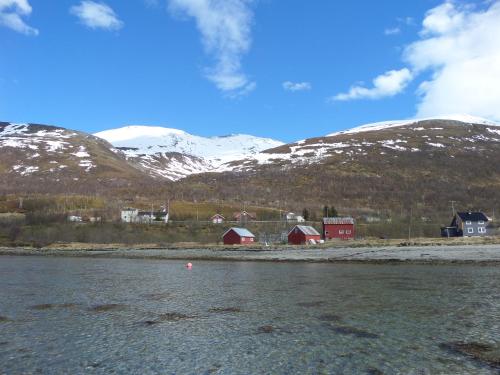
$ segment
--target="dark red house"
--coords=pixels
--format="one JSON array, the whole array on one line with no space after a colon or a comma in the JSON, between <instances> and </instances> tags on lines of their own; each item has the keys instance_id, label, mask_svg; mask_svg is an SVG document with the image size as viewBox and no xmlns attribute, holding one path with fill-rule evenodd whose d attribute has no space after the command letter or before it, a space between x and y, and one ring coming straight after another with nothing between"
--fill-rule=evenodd
<instances>
[{"instance_id":1,"label":"dark red house","mask_svg":"<svg viewBox=\"0 0 500 375\"><path fill-rule=\"evenodd\" d=\"M223 234L223 243L226 245L238 245L253 244L255 241L255 236L248 230L244 228L236 228L232 227Z\"/></svg>"},{"instance_id":2,"label":"dark red house","mask_svg":"<svg viewBox=\"0 0 500 375\"><path fill-rule=\"evenodd\" d=\"M235 221L242 222L248 222L256 220L257 216L255 213L248 212L244 210L243 211L234 213L233 217Z\"/></svg>"},{"instance_id":3,"label":"dark red house","mask_svg":"<svg viewBox=\"0 0 500 375\"><path fill-rule=\"evenodd\" d=\"M347 240L355 238L355 220L350 217L334 217L332 218L323 218L323 237L325 240L338 239Z\"/></svg>"},{"instance_id":4,"label":"dark red house","mask_svg":"<svg viewBox=\"0 0 500 375\"><path fill-rule=\"evenodd\" d=\"M313 242L319 242L322 236L312 226L308 226L296 225L288 234L288 243L294 245L300 245L307 244Z\"/></svg>"}]
</instances>

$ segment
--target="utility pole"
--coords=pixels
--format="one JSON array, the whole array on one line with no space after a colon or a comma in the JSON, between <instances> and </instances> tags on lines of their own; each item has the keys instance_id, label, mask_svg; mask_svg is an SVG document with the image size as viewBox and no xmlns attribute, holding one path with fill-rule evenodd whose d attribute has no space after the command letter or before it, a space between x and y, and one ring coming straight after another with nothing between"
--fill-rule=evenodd
<instances>
[{"instance_id":1,"label":"utility pole","mask_svg":"<svg viewBox=\"0 0 500 375\"><path fill-rule=\"evenodd\" d=\"M408 229L408 242L412 241L411 240L411 234L412 218L412 207L411 205L410 210L409 224Z\"/></svg>"},{"instance_id":2,"label":"utility pole","mask_svg":"<svg viewBox=\"0 0 500 375\"><path fill-rule=\"evenodd\" d=\"M454 204L458 202L457 201L451 200L450 203L451 203L452 211L452 215L455 216L455 209Z\"/></svg>"}]
</instances>

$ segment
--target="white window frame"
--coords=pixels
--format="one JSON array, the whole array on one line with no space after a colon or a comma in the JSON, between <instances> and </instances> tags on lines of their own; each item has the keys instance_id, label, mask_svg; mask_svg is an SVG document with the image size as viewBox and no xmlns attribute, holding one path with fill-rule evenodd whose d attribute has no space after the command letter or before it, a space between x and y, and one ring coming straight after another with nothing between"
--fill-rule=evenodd
<instances>
[{"instance_id":1,"label":"white window frame","mask_svg":"<svg viewBox=\"0 0 500 375\"><path fill-rule=\"evenodd\" d=\"M466 225L470 225L473 223L470 221L466 221Z\"/></svg>"},{"instance_id":2,"label":"white window frame","mask_svg":"<svg viewBox=\"0 0 500 375\"><path fill-rule=\"evenodd\" d=\"M479 227L478 230L479 233L483 233L483 234L487 232L485 227Z\"/></svg>"},{"instance_id":3,"label":"white window frame","mask_svg":"<svg viewBox=\"0 0 500 375\"><path fill-rule=\"evenodd\" d=\"M347 230L346 229L345 234L351 234L351 230Z\"/></svg>"},{"instance_id":4,"label":"white window frame","mask_svg":"<svg viewBox=\"0 0 500 375\"><path fill-rule=\"evenodd\" d=\"M469 234L473 234L474 232L474 228L467 228L467 233Z\"/></svg>"},{"instance_id":5,"label":"white window frame","mask_svg":"<svg viewBox=\"0 0 500 375\"><path fill-rule=\"evenodd\" d=\"M339 229L339 234L341 235L345 234L345 232L342 228L340 231Z\"/></svg>"},{"instance_id":6,"label":"white window frame","mask_svg":"<svg viewBox=\"0 0 500 375\"><path fill-rule=\"evenodd\" d=\"M480 225L484 225L484 221L480 220L482 221L478 221L479 226Z\"/></svg>"}]
</instances>

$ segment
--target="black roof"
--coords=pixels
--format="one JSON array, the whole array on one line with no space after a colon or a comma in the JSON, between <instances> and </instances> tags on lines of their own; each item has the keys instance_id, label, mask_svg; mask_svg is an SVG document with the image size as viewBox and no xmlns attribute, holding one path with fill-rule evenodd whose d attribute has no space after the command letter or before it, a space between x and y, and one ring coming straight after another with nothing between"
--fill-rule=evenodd
<instances>
[{"instance_id":1,"label":"black roof","mask_svg":"<svg viewBox=\"0 0 500 375\"><path fill-rule=\"evenodd\" d=\"M481 212L457 212L457 214L463 222L464 221L469 221L474 222L483 221L485 222L489 221L489 220L485 214Z\"/></svg>"}]
</instances>

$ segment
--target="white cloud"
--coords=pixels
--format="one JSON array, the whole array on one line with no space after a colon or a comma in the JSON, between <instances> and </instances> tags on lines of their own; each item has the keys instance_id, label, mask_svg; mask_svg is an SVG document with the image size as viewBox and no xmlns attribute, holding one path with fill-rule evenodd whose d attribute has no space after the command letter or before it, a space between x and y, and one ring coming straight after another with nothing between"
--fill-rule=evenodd
<instances>
[{"instance_id":1,"label":"white cloud","mask_svg":"<svg viewBox=\"0 0 500 375\"><path fill-rule=\"evenodd\" d=\"M207 69L206 74L207 78L215 83L216 87L231 96L238 96L254 89L256 85L242 72L241 60L244 54L249 51L251 44L251 26L253 18L253 13L250 7L253 0L169 0L169 7L171 12L185 14L194 18L202 37L202 41L206 52L214 58L214 66Z\"/></svg>"},{"instance_id":2,"label":"white cloud","mask_svg":"<svg viewBox=\"0 0 500 375\"><path fill-rule=\"evenodd\" d=\"M391 70L377 77L373 81L373 87L369 88L359 85L352 86L347 93L338 94L329 99L335 101L343 101L361 99L378 99L393 96L403 91L404 89L412 79L412 74L409 69L404 68L400 70Z\"/></svg>"},{"instance_id":3,"label":"white cloud","mask_svg":"<svg viewBox=\"0 0 500 375\"><path fill-rule=\"evenodd\" d=\"M491 0L475 5L449 0L427 12L422 23L418 39L405 47L402 58L407 65L405 69L390 72L376 78L372 90L361 86L355 86L346 94L338 94L333 100L345 100L365 98L375 99L400 93L410 80L421 77L418 92L417 117L431 117L453 113L464 113L500 121L500 0Z\"/></svg>"},{"instance_id":4,"label":"white cloud","mask_svg":"<svg viewBox=\"0 0 500 375\"><path fill-rule=\"evenodd\" d=\"M300 91L307 91L312 89L312 87L311 83L307 82L297 82L297 83L289 81L283 82L283 88L287 91L295 92Z\"/></svg>"},{"instance_id":5,"label":"white cloud","mask_svg":"<svg viewBox=\"0 0 500 375\"><path fill-rule=\"evenodd\" d=\"M422 24L421 38L407 47L404 54L405 61L417 72L430 72L431 78L421 84L419 92L421 96L416 115L425 117L448 113L468 113L500 121L500 20L500 1L496 0L490 3L486 8L478 9L471 6L461 6L454 2L448 1L428 12Z\"/></svg>"},{"instance_id":6,"label":"white cloud","mask_svg":"<svg viewBox=\"0 0 500 375\"><path fill-rule=\"evenodd\" d=\"M401 29L399 27L395 27L393 28L389 28L384 30L384 34L387 35L396 35L401 33Z\"/></svg>"},{"instance_id":7,"label":"white cloud","mask_svg":"<svg viewBox=\"0 0 500 375\"><path fill-rule=\"evenodd\" d=\"M13 30L26 35L38 35L40 31L28 25L24 22L22 17L28 17L32 12L32 8L27 0L0 0L0 24Z\"/></svg>"},{"instance_id":8,"label":"white cloud","mask_svg":"<svg viewBox=\"0 0 500 375\"><path fill-rule=\"evenodd\" d=\"M397 23L397 25L393 27L386 28L383 33L388 36L401 34L400 33L404 30L403 29L409 26L414 26L415 22L413 18L411 17L401 17L403 18L398 18L396 19Z\"/></svg>"},{"instance_id":9,"label":"white cloud","mask_svg":"<svg viewBox=\"0 0 500 375\"><path fill-rule=\"evenodd\" d=\"M117 30L123 27L123 22L118 17L112 8L105 4L86 0L77 5L70 7L70 13L78 17L83 24L90 28L95 29Z\"/></svg>"}]
</instances>

